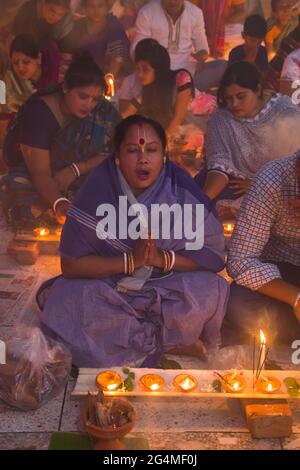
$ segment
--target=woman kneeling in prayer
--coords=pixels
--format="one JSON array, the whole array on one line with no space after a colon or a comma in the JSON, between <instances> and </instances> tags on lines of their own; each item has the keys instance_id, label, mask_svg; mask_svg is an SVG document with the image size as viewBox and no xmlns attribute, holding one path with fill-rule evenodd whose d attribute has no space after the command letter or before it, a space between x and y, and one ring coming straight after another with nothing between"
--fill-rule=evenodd
<instances>
[{"instance_id":1,"label":"woman kneeling in prayer","mask_svg":"<svg viewBox=\"0 0 300 470\"><path fill-rule=\"evenodd\" d=\"M207 195L216 201L231 201L239 199L247 192L254 177L268 162L291 155L300 148L300 135L299 131L300 119L300 110L289 97L277 94L271 97L263 93L260 74L255 65L245 62L239 62L230 66L225 73L218 94L219 110L209 119L205 143L205 150L206 168L200 172L196 179ZM239 209L241 200L233 204Z\"/></svg>"},{"instance_id":2,"label":"woman kneeling in prayer","mask_svg":"<svg viewBox=\"0 0 300 470\"><path fill-rule=\"evenodd\" d=\"M63 84L53 89L33 95L18 112L8 131L4 145L4 157L9 170L7 175L1 180L0 195L7 218L14 226L31 228L38 223L62 221L70 205L69 199L79 188L87 174L112 152L111 142L115 125L119 120L119 113L103 96L106 85L102 72L87 52L79 56L71 63Z\"/></svg>"},{"instance_id":3,"label":"woman kneeling in prayer","mask_svg":"<svg viewBox=\"0 0 300 470\"><path fill-rule=\"evenodd\" d=\"M70 210L63 230L60 250L62 258L62 276L50 281L42 286L38 295L39 304L42 308L42 323L57 334L70 349L75 365L88 367L113 366L131 363L155 366L164 352L191 355L204 359L207 355L206 344L214 344L218 339L227 301L228 283L216 274L224 266L224 246L223 231L212 204L186 172L175 165L165 156L166 136L162 127L151 119L135 115L123 120L116 128L114 141L116 153L96 168L79 192Z\"/></svg>"},{"instance_id":4,"label":"woman kneeling in prayer","mask_svg":"<svg viewBox=\"0 0 300 470\"><path fill-rule=\"evenodd\" d=\"M291 343L292 340L300 338L300 183L300 151L294 155L268 164L256 178L243 202L231 244L228 260L228 271L235 281L232 285L224 330L224 343L244 342L249 334L256 333L261 329L266 332L270 340L275 340L279 343Z\"/></svg>"}]
</instances>

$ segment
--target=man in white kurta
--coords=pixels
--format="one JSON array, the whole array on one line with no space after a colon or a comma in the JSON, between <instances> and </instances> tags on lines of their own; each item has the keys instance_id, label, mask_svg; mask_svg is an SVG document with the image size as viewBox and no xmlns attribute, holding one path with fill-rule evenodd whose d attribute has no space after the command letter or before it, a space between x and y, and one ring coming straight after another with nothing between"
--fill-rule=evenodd
<instances>
[{"instance_id":1,"label":"man in white kurta","mask_svg":"<svg viewBox=\"0 0 300 470\"><path fill-rule=\"evenodd\" d=\"M203 14L201 9L188 1L182 0L152 0L139 11L136 22L135 33L135 40L131 49L133 55L137 43L141 40L147 38L151 38L155 39L169 51L171 62L171 68L174 70L181 68L189 70L194 77L196 87L204 91L215 84L214 82L220 78L218 72L219 64L224 61L215 61L204 64L208 56L209 48L206 35ZM221 76L224 68L224 64L221 71Z\"/></svg>"}]
</instances>

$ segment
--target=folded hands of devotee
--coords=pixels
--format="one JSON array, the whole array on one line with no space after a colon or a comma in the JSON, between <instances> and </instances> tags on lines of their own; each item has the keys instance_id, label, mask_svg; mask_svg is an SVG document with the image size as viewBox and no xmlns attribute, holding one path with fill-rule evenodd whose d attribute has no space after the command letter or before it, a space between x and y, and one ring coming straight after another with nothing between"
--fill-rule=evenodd
<instances>
[{"instance_id":1,"label":"folded hands of devotee","mask_svg":"<svg viewBox=\"0 0 300 470\"><path fill-rule=\"evenodd\" d=\"M239 196L240 196L246 193L250 187L251 183L251 180L247 178L231 178L229 183L229 187L233 189L235 194Z\"/></svg>"},{"instance_id":2,"label":"folded hands of devotee","mask_svg":"<svg viewBox=\"0 0 300 470\"><path fill-rule=\"evenodd\" d=\"M149 238L147 239L139 239L136 243L133 251L135 268L139 268L143 266L150 266L160 268L164 268L164 259L161 250L157 247L154 239Z\"/></svg>"}]
</instances>

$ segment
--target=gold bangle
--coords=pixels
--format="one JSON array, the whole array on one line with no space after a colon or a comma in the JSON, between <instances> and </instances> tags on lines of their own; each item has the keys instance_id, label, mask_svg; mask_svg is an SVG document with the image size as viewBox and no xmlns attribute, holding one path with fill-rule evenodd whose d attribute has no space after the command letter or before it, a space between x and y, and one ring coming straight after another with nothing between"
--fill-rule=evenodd
<instances>
[{"instance_id":1,"label":"gold bangle","mask_svg":"<svg viewBox=\"0 0 300 470\"><path fill-rule=\"evenodd\" d=\"M170 270L171 264L171 256L169 251L167 249L167 257L168 261L167 272L171 271Z\"/></svg>"},{"instance_id":2,"label":"gold bangle","mask_svg":"<svg viewBox=\"0 0 300 470\"><path fill-rule=\"evenodd\" d=\"M130 275L131 275L131 255L132 254L128 253L128 265L127 274Z\"/></svg>"},{"instance_id":3,"label":"gold bangle","mask_svg":"<svg viewBox=\"0 0 300 470\"><path fill-rule=\"evenodd\" d=\"M165 250L163 250L164 258L164 267L163 272L167 272L168 270L169 263L168 256L168 252Z\"/></svg>"},{"instance_id":4,"label":"gold bangle","mask_svg":"<svg viewBox=\"0 0 300 470\"><path fill-rule=\"evenodd\" d=\"M132 275L134 272L134 258L132 253L129 253L129 275Z\"/></svg>"}]
</instances>

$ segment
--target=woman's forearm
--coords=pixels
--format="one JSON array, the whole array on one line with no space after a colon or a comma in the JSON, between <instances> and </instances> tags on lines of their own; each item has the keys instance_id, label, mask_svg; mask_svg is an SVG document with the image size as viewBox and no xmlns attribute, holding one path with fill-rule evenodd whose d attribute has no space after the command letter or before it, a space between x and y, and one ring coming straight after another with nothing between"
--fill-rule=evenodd
<instances>
[{"instance_id":1,"label":"woman's forearm","mask_svg":"<svg viewBox=\"0 0 300 470\"><path fill-rule=\"evenodd\" d=\"M41 198L46 202L52 207L53 203L59 198L63 196L62 195L59 189L58 185L51 175L33 175L33 182L36 189Z\"/></svg>"},{"instance_id":2,"label":"woman's forearm","mask_svg":"<svg viewBox=\"0 0 300 470\"><path fill-rule=\"evenodd\" d=\"M77 165L79 169L81 175L87 174L103 162L107 157L107 155L105 154L101 154L96 156L95 156L86 161L81 162L77 163Z\"/></svg>"},{"instance_id":3,"label":"woman's forearm","mask_svg":"<svg viewBox=\"0 0 300 470\"><path fill-rule=\"evenodd\" d=\"M175 264L173 270L179 272L188 272L195 271L199 270L199 266L196 262L191 259L181 255L176 254Z\"/></svg>"},{"instance_id":4,"label":"woman's forearm","mask_svg":"<svg viewBox=\"0 0 300 470\"><path fill-rule=\"evenodd\" d=\"M275 279L261 287L258 291L263 294L288 304L293 307L298 293L299 293L299 287L293 285L279 278Z\"/></svg>"},{"instance_id":5,"label":"woman's forearm","mask_svg":"<svg viewBox=\"0 0 300 470\"><path fill-rule=\"evenodd\" d=\"M203 190L207 195L212 200L219 196L227 185L229 180L228 181L228 177L224 174L212 171L208 173L203 189Z\"/></svg>"},{"instance_id":6,"label":"woman's forearm","mask_svg":"<svg viewBox=\"0 0 300 470\"><path fill-rule=\"evenodd\" d=\"M69 258L69 257L62 256L61 261L61 265L63 276L67 278L76 278L99 279L106 278L118 274L124 273L124 260L123 256L105 257L92 255L88 256L85 256L78 259Z\"/></svg>"}]
</instances>

